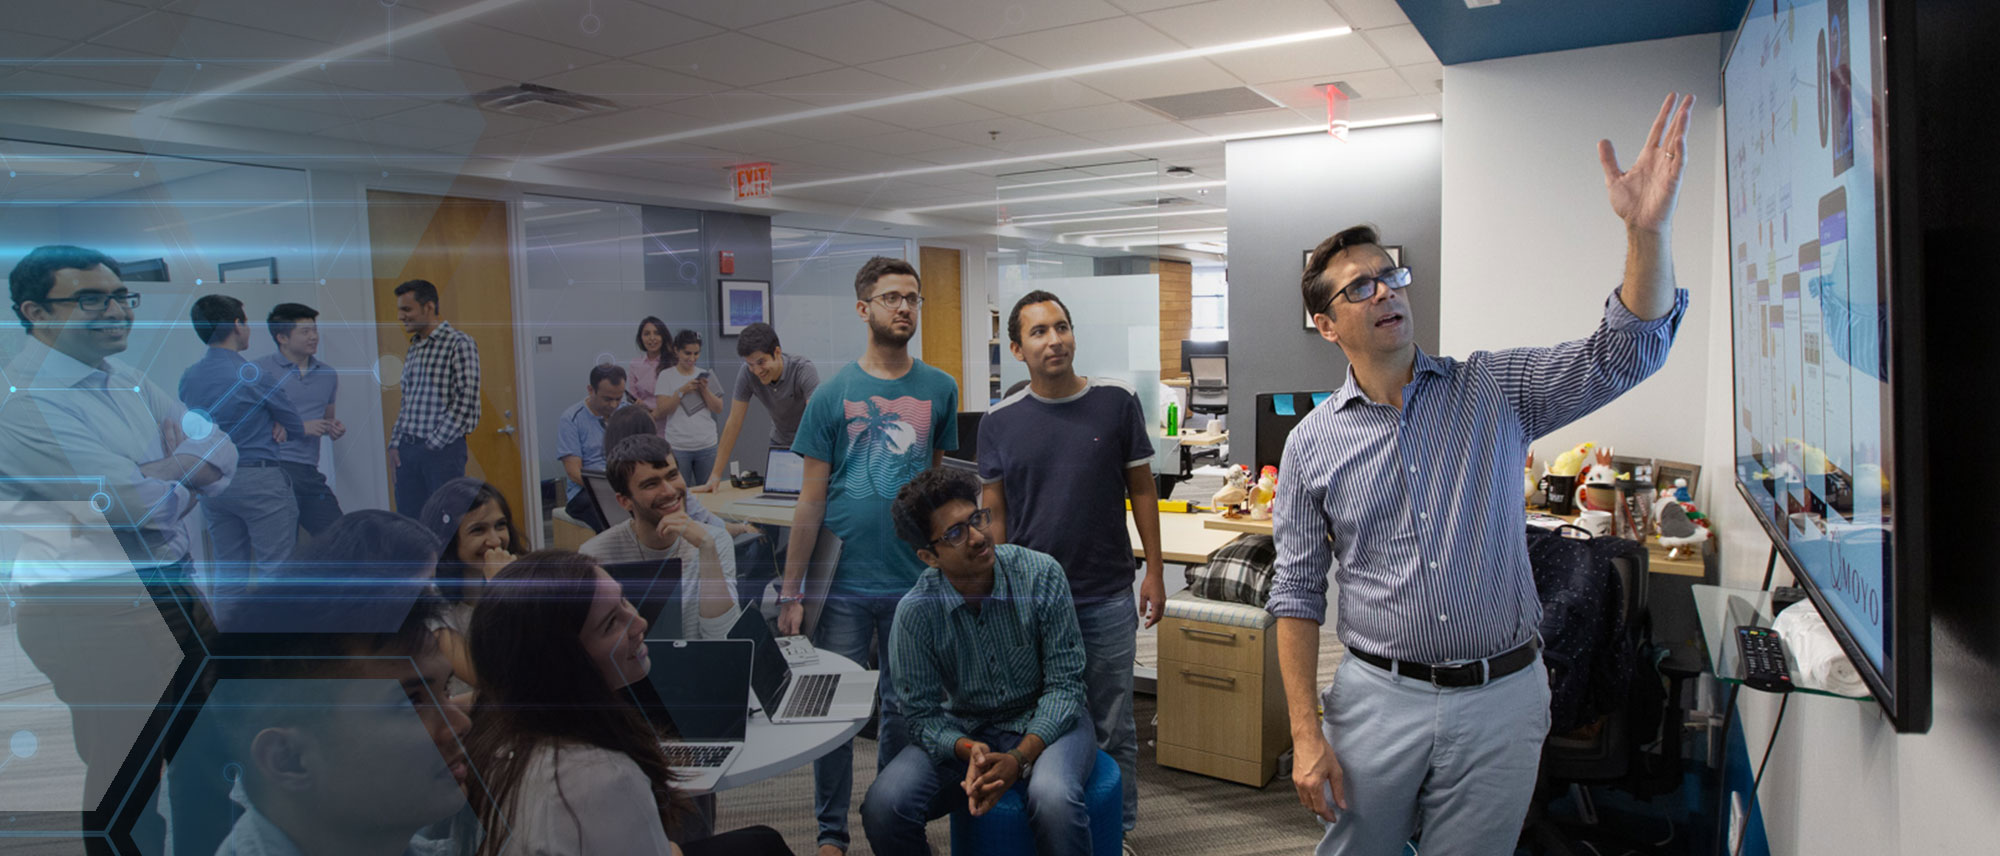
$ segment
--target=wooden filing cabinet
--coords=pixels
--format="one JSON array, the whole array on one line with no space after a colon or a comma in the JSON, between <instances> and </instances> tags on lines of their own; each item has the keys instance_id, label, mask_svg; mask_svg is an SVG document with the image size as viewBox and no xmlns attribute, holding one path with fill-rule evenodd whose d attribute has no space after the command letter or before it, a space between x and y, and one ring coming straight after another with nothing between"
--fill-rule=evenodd
<instances>
[{"instance_id":1,"label":"wooden filing cabinet","mask_svg":"<svg viewBox=\"0 0 2000 856\"><path fill-rule=\"evenodd\" d=\"M1261 788L1276 774L1278 759L1291 745L1283 687L1277 664L1274 620L1260 608L1201 600L1182 593L1169 601L1167 616L1159 624L1157 763Z\"/></svg>"}]
</instances>

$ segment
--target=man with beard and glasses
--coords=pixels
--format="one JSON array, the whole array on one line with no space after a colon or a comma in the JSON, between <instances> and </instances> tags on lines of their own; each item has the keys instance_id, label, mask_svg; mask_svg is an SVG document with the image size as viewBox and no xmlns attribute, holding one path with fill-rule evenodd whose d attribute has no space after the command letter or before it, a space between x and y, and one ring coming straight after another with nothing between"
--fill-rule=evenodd
<instances>
[{"instance_id":1,"label":"man with beard and glasses","mask_svg":"<svg viewBox=\"0 0 2000 856\"><path fill-rule=\"evenodd\" d=\"M605 564L680 559L684 586L682 601L681 634L687 638L725 639L741 613L736 601L735 553L724 527L703 523L690 515L688 489L669 444L657 435L648 434L625 438L608 454L607 477L621 505L632 517L585 541L579 551Z\"/></svg>"},{"instance_id":2,"label":"man with beard and glasses","mask_svg":"<svg viewBox=\"0 0 2000 856\"><path fill-rule=\"evenodd\" d=\"M875 256L862 265L855 278L855 314L869 326L869 345L863 357L817 387L807 404L791 449L804 459L804 484L795 511L780 595L779 632L789 636L802 631L804 575L823 523L841 540L842 549L816 629L815 645L857 662L866 662L871 648L887 651L896 607L925 567L896 535L888 510L901 487L957 447L958 387L948 374L913 358L908 351L923 300L917 270L904 260ZM852 792L852 747L850 742L815 761L815 807L819 823L817 856L837 856L847 850ZM878 770L896 756L908 741L887 659L880 662Z\"/></svg>"}]
</instances>

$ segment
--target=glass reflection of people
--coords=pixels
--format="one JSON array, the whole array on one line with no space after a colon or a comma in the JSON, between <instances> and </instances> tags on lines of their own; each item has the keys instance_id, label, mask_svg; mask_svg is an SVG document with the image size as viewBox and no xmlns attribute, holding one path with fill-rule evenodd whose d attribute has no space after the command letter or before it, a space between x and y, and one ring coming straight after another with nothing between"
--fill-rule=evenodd
<instances>
[{"instance_id":1,"label":"glass reflection of people","mask_svg":"<svg viewBox=\"0 0 2000 856\"><path fill-rule=\"evenodd\" d=\"M703 484L708 481L716 460L718 437L715 415L723 411L724 403L717 391L718 385L712 372L697 365L704 345L701 336L693 329L683 329L673 340L674 363L662 369L656 378L653 417L661 425L662 435L673 447L682 469L692 484Z\"/></svg>"},{"instance_id":2,"label":"glass reflection of people","mask_svg":"<svg viewBox=\"0 0 2000 856\"><path fill-rule=\"evenodd\" d=\"M1343 230L1317 246L1301 279L1301 295L1321 337L1339 347L1349 363L1345 384L1296 427L1285 443L1274 515L1278 560L1270 599L1296 754L1292 777L1299 801L1326 822L1320 854L1390 853L1403 848L1421 815L1425 852L1510 855L1527 810L1550 717L1550 690L1538 647L1540 605L1521 533L1520 468L1528 443L1612 401L1663 366L1689 296L1674 286L1671 231L1693 98L1663 102L1631 170L1621 171L1609 141L1598 146L1609 202L1626 228L1627 255L1623 283L1607 300L1596 332L1562 345L1478 352L1463 360L1429 355L1416 345L1409 270L1398 266L1367 226ZM1326 618L1329 569L1337 567L1339 634L1349 653L1323 697L1316 685L1320 625Z\"/></svg>"},{"instance_id":3,"label":"glass reflection of people","mask_svg":"<svg viewBox=\"0 0 2000 856\"><path fill-rule=\"evenodd\" d=\"M118 263L100 252L72 246L42 246L19 261L9 276L12 306L28 335L6 374L17 390L0 404L0 516L9 522L0 560L11 566L20 646L68 708L76 752L85 767L81 802L86 828L104 828L110 817L98 810L119 767L135 750L135 741L182 659L180 646L193 644L187 591L190 539L183 518L201 496L224 491L235 471L237 452L226 433L198 416L116 356L126 350L140 297L120 281ZM101 839L88 839L89 852L111 852ZM161 834L135 829L136 838Z\"/></svg>"},{"instance_id":4,"label":"glass reflection of people","mask_svg":"<svg viewBox=\"0 0 2000 856\"><path fill-rule=\"evenodd\" d=\"M623 688L647 676L651 666L644 640L647 624L624 597L620 585L587 556L559 550L531 553L504 570L475 611L470 630L471 655L483 678L473 709L467 755L493 798L475 806L485 833L480 856L761 856L790 853L775 832L761 826L678 845L673 839L693 811L651 728Z\"/></svg>"},{"instance_id":5,"label":"glass reflection of people","mask_svg":"<svg viewBox=\"0 0 2000 856\"><path fill-rule=\"evenodd\" d=\"M280 445L278 463L288 477L297 507L299 526L315 537L344 513L319 467L323 440L339 441L347 430L335 413L340 379L336 370L317 358L320 341L316 309L297 303L281 303L272 309L265 324L278 350L253 362L268 376L278 379L282 391L305 419L303 435L289 437Z\"/></svg>"},{"instance_id":6,"label":"glass reflection of people","mask_svg":"<svg viewBox=\"0 0 2000 856\"><path fill-rule=\"evenodd\" d=\"M433 620L433 627L458 679L473 687L480 685L464 639L475 607L489 582L517 557L527 552L527 545L506 498L496 487L477 479L461 478L442 485L426 504L418 519L443 545L437 565L438 587L447 603Z\"/></svg>"}]
</instances>

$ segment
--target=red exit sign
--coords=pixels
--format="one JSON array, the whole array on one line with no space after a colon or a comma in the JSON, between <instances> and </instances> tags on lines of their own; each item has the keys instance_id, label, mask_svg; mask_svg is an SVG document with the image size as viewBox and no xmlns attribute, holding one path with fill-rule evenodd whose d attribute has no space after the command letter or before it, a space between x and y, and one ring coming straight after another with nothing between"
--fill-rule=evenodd
<instances>
[{"instance_id":1,"label":"red exit sign","mask_svg":"<svg viewBox=\"0 0 2000 856\"><path fill-rule=\"evenodd\" d=\"M731 182L733 186L735 200L770 197L772 188L771 176L772 164L766 162L750 164L738 165L731 168Z\"/></svg>"}]
</instances>

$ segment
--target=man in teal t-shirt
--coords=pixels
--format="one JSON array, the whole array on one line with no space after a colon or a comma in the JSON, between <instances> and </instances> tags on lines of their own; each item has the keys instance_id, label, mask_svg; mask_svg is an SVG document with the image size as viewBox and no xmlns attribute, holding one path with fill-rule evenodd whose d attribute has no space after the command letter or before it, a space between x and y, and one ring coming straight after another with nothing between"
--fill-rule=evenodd
<instances>
[{"instance_id":1,"label":"man in teal t-shirt","mask_svg":"<svg viewBox=\"0 0 2000 856\"><path fill-rule=\"evenodd\" d=\"M936 465L945 451L957 449L958 390L950 376L909 356L907 345L915 331L922 299L917 271L904 260L876 256L864 264L855 278L856 314L869 325L870 337L866 354L817 387L807 404L791 449L805 459L804 485L794 515L780 597L779 628L782 635L799 634L803 621L803 577L823 522L843 542L840 556L815 633L815 645L862 663L872 645L887 652L896 607L925 567L895 533L889 509L899 489L918 473ZM814 761L818 856L837 856L847 850L852 790L851 742ZM879 684L878 773L909 741L885 659Z\"/></svg>"}]
</instances>

